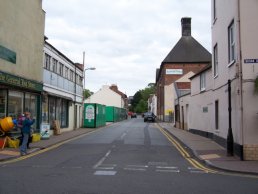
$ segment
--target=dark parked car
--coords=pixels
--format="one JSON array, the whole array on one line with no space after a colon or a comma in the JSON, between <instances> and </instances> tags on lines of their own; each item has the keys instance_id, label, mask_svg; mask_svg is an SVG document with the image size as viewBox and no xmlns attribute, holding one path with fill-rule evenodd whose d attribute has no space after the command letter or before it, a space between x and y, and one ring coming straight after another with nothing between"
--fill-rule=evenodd
<instances>
[{"instance_id":1,"label":"dark parked car","mask_svg":"<svg viewBox=\"0 0 258 194\"><path fill-rule=\"evenodd\" d=\"M136 113L132 113L131 116L131 118L137 118L137 114Z\"/></svg>"},{"instance_id":2,"label":"dark parked car","mask_svg":"<svg viewBox=\"0 0 258 194\"><path fill-rule=\"evenodd\" d=\"M149 121L155 122L156 116L155 117L154 113L150 112L146 112L145 114L144 112L144 122Z\"/></svg>"}]
</instances>

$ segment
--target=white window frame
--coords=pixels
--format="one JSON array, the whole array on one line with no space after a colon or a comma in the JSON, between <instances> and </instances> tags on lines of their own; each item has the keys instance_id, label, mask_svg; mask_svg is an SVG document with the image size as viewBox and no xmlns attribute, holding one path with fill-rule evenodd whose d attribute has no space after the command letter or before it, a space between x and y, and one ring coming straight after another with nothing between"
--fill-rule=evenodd
<instances>
[{"instance_id":1,"label":"white window frame","mask_svg":"<svg viewBox=\"0 0 258 194\"><path fill-rule=\"evenodd\" d=\"M228 28L228 61L229 65L227 66L230 66L235 62L236 56L235 39L235 28L234 21L233 19Z\"/></svg>"},{"instance_id":2,"label":"white window frame","mask_svg":"<svg viewBox=\"0 0 258 194\"><path fill-rule=\"evenodd\" d=\"M51 56L49 54L45 53L45 59L44 68L48 69L49 70L50 70L51 58Z\"/></svg>"},{"instance_id":3,"label":"white window frame","mask_svg":"<svg viewBox=\"0 0 258 194\"><path fill-rule=\"evenodd\" d=\"M217 4L216 0L213 0L213 22L214 24L217 19Z\"/></svg>"},{"instance_id":4,"label":"white window frame","mask_svg":"<svg viewBox=\"0 0 258 194\"><path fill-rule=\"evenodd\" d=\"M201 91L205 91L206 87L206 73L204 72L200 74L200 89Z\"/></svg>"},{"instance_id":5,"label":"white window frame","mask_svg":"<svg viewBox=\"0 0 258 194\"><path fill-rule=\"evenodd\" d=\"M218 44L215 44L214 48L213 49L213 60L214 70L213 68L214 72L214 77L215 79L218 75Z\"/></svg>"}]
</instances>

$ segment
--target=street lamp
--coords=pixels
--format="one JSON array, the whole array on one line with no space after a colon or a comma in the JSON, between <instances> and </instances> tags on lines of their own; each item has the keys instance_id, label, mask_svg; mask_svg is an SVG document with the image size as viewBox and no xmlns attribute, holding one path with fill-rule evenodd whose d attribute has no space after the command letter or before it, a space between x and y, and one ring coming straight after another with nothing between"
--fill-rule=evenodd
<instances>
[{"instance_id":1,"label":"street lamp","mask_svg":"<svg viewBox=\"0 0 258 194\"><path fill-rule=\"evenodd\" d=\"M85 87L85 72L88 70L96 70L96 68L94 67L91 67L84 69L83 76L84 80L83 81L84 86L83 89L87 89Z\"/></svg>"}]
</instances>

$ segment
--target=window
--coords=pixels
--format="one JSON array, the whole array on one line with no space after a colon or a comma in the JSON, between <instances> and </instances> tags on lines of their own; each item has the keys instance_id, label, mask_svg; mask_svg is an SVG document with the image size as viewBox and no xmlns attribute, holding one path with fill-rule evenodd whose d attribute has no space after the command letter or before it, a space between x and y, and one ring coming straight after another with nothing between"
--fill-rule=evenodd
<instances>
[{"instance_id":1,"label":"window","mask_svg":"<svg viewBox=\"0 0 258 194\"><path fill-rule=\"evenodd\" d=\"M49 70L50 70L51 58L51 56L46 53L45 52L45 57L44 68L48 69Z\"/></svg>"},{"instance_id":2,"label":"window","mask_svg":"<svg viewBox=\"0 0 258 194\"><path fill-rule=\"evenodd\" d=\"M79 80L81 80L79 82L82 87L83 85L83 77L79 76Z\"/></svg>"},{"instance_id":3,"label":"window","mask_svg":"<svg viewBox=\"0 0 258 194\"><path fill-rule=\"evenodd\" d=\"M65 67L65 76L64 77L68 79L68 74L69 68L67 67Z\"/></svg>"},{"instance_id":4,"label":"window","mask_svg":"<svg viewBox=\"0 0 258 194\"><path fill-rule=\"evenodd\" d=\"M213 0L213 20L215 21L217 18L217 11L216 8L217 10L216 4L216 0Z\"/></svg>"},{"instance_id":5,"label":"window","mask_svg":"<svg viewBox=\"0 0 258 194\"><path fill-rule=\"evenodd\" d=\"M213 61L214 69L213 67L214 73L214 77L218 76L218 48L217 43L214 47L213 52Z\"/></svg>"},{"instance_id":6,"label":"window","mask_svg":"<svg viewBox=\"0 0 258 194\"><path fill-rule=\"evenodd\" d=\"M200 79L200 90L203 91L204 91L206 86L206 82L205 77L206 79L205 73L206 72L202 73L201 72Z\"/></svg>"},{"instance_id":7,"label":"window","mask_svg":"<svg viewBox=\"0 0 258 194\"><path fill-rule=\"evenodd\" d=\"M215 129L218 130L219 128L219 102L217 99L215 102Z\"/></svg>"},{"instance_id":8,"label":"window","mask_svg":"<svg viewBox=\"0 0 258 194\"><path fill-rule=\"evenodd\" d=\"M233 20L228 28L228 60L229 64L233 63L235 60L235 33L234 26L234 22Z\"/></svg>"},{"instance_id":9,"label":"window","mask_svg":"<svg viewBox=\"0 0 258 194\"><path fill-rule=\"evenodd\" d=\"M70 80L73 81L74 81L74 71L70 70Z\"/></svg>"},{"instance_id":10,"label":"window","mask_svg":"<svg viewBox=\"0 0 258 194\"><path fill-rule=\"evenodd\" d=\"M29 111L31 114L31 116L36 118L37 121L37 96L33 94L27 93L25 95L25 111ZM36 124L35 122L32 126L34 129L35 131Z\"/></svg>"},{"instance_id":11,"label":"window","mask_svg":"<svg viewBox=\"0 0 258 194\"><path fill-rule=\"evenodd\" d=\"M64 65L61 63L59 63L59 73L62 77L63 75L63 71Z\"/></svg>"},{"instance_id":12,"label":"window","mask_svg":"<svg viewBox=\"0 0 258 194\"><path fill-rule=\"evenodd\" d=\"M9 91L8 104L8 116L15 118L19 118L17 117L22 114L24 112L23 109L24 94L23 92L13 91Z\"/></svg>"},{"instance_id":13,"label":"window","mask_svg":"<svg viewBox=\"0 0 258 194\"><path fill-rule=\"evenodd\" d=\"M68 101L64 99L59 98L50 96L48 102L49 100L49 120L51 128L53 129L53 121L55 120L59 120L60 122L61 128L68 127Z\"/></svg>"},{"instance_id":14,"label":"window","mask_svg":"<svg viewBox=\"0 0 258 194\"><path fill-rule=\"evenodd\" d=\"M4 118L6 115L6 110L7 96L7 90L0 90L0 118Z\"/></svg>"},{"instance_id":15,"label":"window","mask_svg":"<svg viewBox=\"0 0 258 194\"><path fill-rule=\"evenodd\" d=\"M62 103L61 122L61 127L67 127L68 125L68 117L69 119L68 114L68 101L63 99L62 100L61 104Z\"/></svg>"},{"instance_id":16,"label":"window","mask_svg":"<svg viewBox=\"0 0 258 194\"><path fill-rule=\"evenodd\" d=\"M52 71L56 73L57 71L57 67L58 61L57 60L53 58L52 61Z\"/></svg>"}]
</instances>

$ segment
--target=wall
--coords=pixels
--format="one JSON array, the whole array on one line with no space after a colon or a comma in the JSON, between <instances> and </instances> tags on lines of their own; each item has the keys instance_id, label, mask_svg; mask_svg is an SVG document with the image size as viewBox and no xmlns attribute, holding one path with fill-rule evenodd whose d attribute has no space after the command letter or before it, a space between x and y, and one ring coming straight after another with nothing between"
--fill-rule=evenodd
<instances>
[{"instance_id":1,"label":"wall","mask_svg":"<svg viewBox=\"0 0 258 194\"><path fill-rule=\"evenodd\" d=\"M44 39L45 13L42 9L42 0L15 0L7 1L1 0L0 13L0 21L1 25L0 36L0 44L16 53L16 64L11 63L4 60L0 58L1 68L3 71L29 79L40 82L42 82L42 69L43 59L42 55Z\"/></svg>"},{"instance_id":2,"label":"wall","mask_svg":"<svg viewBox=\"0 0 258 194\"><path fill-rule=\"evenodd\" d=\"M85 100L85 103L95 103L102 104L108 106L113 106L121 108L123 108L124 104L122 97L118 94L110 89L109 90L109 86L103 86L101 89Z\"/></svg>"}]
</instances>

